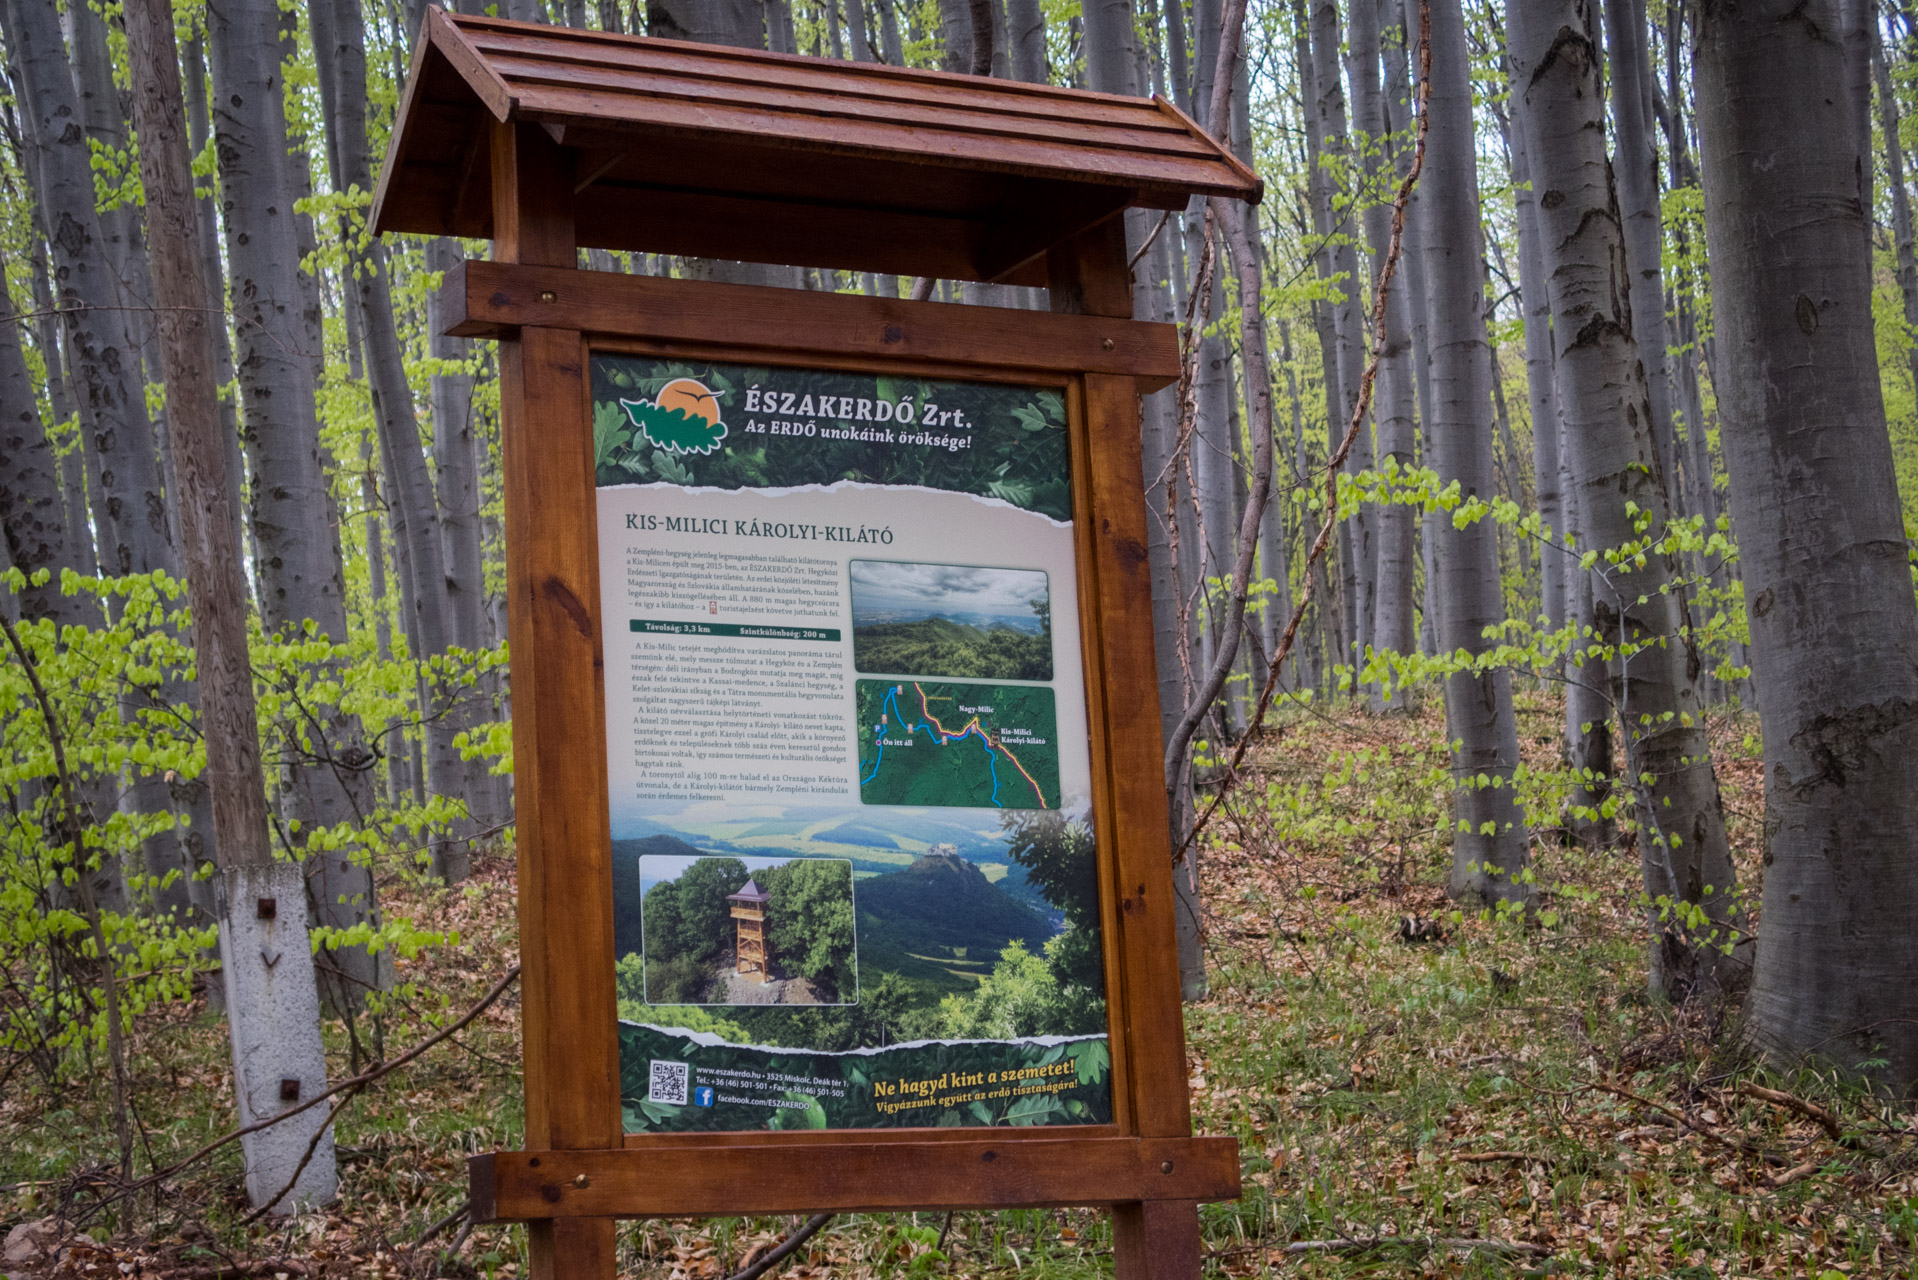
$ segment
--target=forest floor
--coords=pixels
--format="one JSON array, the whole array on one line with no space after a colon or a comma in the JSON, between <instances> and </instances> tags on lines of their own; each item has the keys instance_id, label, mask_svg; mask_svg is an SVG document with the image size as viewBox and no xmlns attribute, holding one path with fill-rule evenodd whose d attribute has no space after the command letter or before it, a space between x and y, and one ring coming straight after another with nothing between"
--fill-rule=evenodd
<instances>
[{"instance_id":1,"label":"forest floor","mask_svg":"<svg viewBox=\"0 0 1918 1280\"><path fill-rule=\"evenodd\" d=\"M1202 1211L1211 1276L1918 1277L1918 1116L1811 1074L1769 1074L1739 1049L1737 1007L1674 1009L1647 996L1637 854L1540 847L1541 912L1530 922L1457 917L1443 893L1446 853L1432 837L1444 805L1441 716L1433 705L1411 717L1297 714L1205 858L1212 995L1187 1011L1191 1081L1199 1129L1240 1139L1246 1172L1244 1199ZM235 1145L139 1193L124 1216L84 1215L118 1173L102 1071L52 1092L18 1074L0 1093L0 1233L66 1210L90 1235L53 1266L0 1265L0 1274L220 1280L223 1276L512 1277L526 1272L519 1229L439 1224L463 1204L467 1154L519 1144L516 988L457 1036L367 1089L338 1116L342 1195L334 1209L268 1225L248 1223ZM1111 1272L1109 1229L1097 1211L852 1216L834 1221L776 1274L791 1277L981 1276L1088 1277ZM515 951L512 865L495 858L457 891L387 885L386 907L428 929L458 929L459 941L400 962L401 988L383 1034L390 1059L469 1007L510 968ZM167 1164L225 1132L233 1118L225 1035L200 1002L143 1013L135 1035L136 1174ZM623 1223L622 1275L662 1280L722 1277L773 1245L798 1219ZM1753 720L1727 715L1712 726L1740 872L1753 889L1762 794ZM1526 751L1548 766L1558 711L1541 699L1520 713ZM351 1074L350 1047L336 1035L335 1079Z\"/></svg>"}]
</instances>

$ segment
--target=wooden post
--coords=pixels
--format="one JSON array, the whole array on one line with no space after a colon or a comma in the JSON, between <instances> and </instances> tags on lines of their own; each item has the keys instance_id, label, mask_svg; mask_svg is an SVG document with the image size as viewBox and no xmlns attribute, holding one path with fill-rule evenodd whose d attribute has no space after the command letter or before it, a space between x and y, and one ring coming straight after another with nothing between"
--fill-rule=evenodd
<instances>
[{"instance_id":1,"label":"wooden post","mask_svg":"<svg viewBox=\"0 0 1918 1280\"><path fill-rule=\"evenodd\" d=\"M527 1148L534 1150L603 1149L621 1145L607 781L597 751L579 752L579 743L604 743L604 684L595 521L541 519L532 497L562 495L589 513L595 506L594 461L582 336L578 330L526 327L500 342L501 414L517 815L517 844ZM505 262L571 267L576 264L572 160L537 124L494 123L491 150L495 259ZM529 1223L530 1271L535 1280L613 1280L616 1272L614 1220L578 1218Z\"/></svg>"},{"instance_id":2,"label":"wooden post","mask_svg":"<svg viewBox=\"0 0 1918 1280\"><path fill-rule=\"evenodd\" d=\"M1084 378L1086 431L1098 443L1085 484L1091 521L1095 616L1084 622L1104 638L1096 679L1107 719L1104 770L1110 792L1108 829L1098 832L1100 843L1112 849L1118 887L1117 936L1108 939L1124 989L1126 1063L1123 1073L1131 1131L1142 1137L1187 1137L1191 1131L1175 929L1169 820L1160 753L1162 735L1152 632L1136 622L1151 611L1139 396L1134 378L1089 372ZM1112 1207L1116 1280L1199 1280L1203 1262L1196 1201L1151 1201L1116 1204ZM1123 218L1115 215L1050 251L1047 264L1053 311L1130 318L1133 304Z\"/></svg>"}]
</instances>

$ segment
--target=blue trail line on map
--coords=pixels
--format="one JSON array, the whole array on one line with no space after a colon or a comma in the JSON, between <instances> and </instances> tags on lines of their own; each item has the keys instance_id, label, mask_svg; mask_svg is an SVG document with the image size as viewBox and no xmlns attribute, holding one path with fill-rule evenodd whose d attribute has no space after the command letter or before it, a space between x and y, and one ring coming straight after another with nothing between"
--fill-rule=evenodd
<instances>
[{"instance_id":1,"label":"blue trail line on map","mask_svg":"<svg viewBox=\"0 0 1918 1280\"><path fill-rule=\"evenodd\" d=\"M947 735L933 728L922 716L915 726L898 710L896 696L900 686L889 686L881 713L889 709L891 714L898 716L908 736L917 729L924 729L935 744L943 747L951 741L961 739L971 734L977 734L987 755L993 784L991 802L998 807L1004 807L996 798L1000 783L996 771L996 753L989 738L974 720L960 733ZM875 726L875 739L879 749L872 772L862 781L861 786L870 784L876 777L883 760L885 744L881 726Z\"/></svg>"}]
</instances>

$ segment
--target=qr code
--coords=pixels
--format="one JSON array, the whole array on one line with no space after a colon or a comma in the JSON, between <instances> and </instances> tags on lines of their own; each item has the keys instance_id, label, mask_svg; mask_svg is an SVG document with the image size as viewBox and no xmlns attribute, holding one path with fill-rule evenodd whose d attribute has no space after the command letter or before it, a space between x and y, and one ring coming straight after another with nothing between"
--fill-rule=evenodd
<instances>
[{"instance_id":1,"label":"qr code","mask_svg":"<svg viewBox=\"0 0 1918 1280\"><path fill-rule=\"evenodd\" d=\"M656 1104L686 1105L688 1100L688 1089L690 1078L690 1067L687 1063L651 1059L648 1101Z\"/></svg>"}]
</instances>

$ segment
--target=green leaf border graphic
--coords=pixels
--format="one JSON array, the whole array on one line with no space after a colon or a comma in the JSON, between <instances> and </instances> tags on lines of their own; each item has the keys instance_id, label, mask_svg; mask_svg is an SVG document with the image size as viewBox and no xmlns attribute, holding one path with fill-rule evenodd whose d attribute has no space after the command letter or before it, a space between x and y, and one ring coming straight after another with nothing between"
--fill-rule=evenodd
<instances>
[{"instance_id":1,"label":"green leaf border graphic","mask_svg":"<svg viewBox=\"0 0 1918 1280\"><path fill-rule=\"evenodd\" d=\"M729 431L722 419L709 423L678 409L662 409L657 404L643 400L629 400L621 398L619 403L635 426L657 447L670 453L708 454L717 450Z\"/></svg>"}]
</instances>

